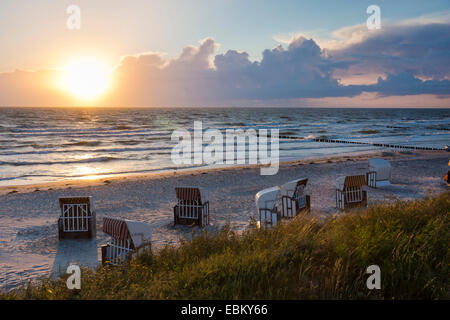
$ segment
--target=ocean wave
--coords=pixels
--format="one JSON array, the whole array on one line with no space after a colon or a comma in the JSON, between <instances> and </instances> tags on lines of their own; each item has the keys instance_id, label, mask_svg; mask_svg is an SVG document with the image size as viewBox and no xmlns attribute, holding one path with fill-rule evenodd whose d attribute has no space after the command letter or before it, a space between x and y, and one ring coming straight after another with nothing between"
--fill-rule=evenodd
<instances>
[{"instance_id":1,"label":"ocean wave","mask_svg":"<svg viewBox=\"0 0 450 320\"><path fill-rule=\"evenodd\" d=\"M142 141L136 140L121 140L114 142L121 145L136 145L142 143Z\"/></svg>"},{"instance_id":2,"label":"ocean wave","mask_svg":"<svg viewBox=\"0 0 450 320\"><path fill-rule=\"evenodd\" d=\"M450 110L383 110L301 109L270 108L202 109L113 109L90 113L82 109L49 108L45 109L3 109L0 122L0 179L11 180L10 176L21 176L12 181L2 181L4 185L15 183L27 183L51 180L57 181L81 176L72 168L80 163L92 163L85 166L94 166L100 170L99 175L168 170L179 170L178 166L171 169L170 153L175 143L171 141L172 130L178 128L192 129L195 120L203 120L203 130L216 129L225 135L227 129L257 130L264 129L279 129L280 136L294 136L299 139L280 139L280 159L286 156L301 157L335 153L347 150L361 150L368 147L360 145L320 143L313 140L319 138L366 142L401 144L407 143L428 146L439 146L448 144L449 132L444 129L450 128ZM108 161L115 161L112 166Z\"/></svg>"},{"instance_id":3,"label":"ocean wave","mask_svg":"<svg viewBox=\"0 0 450 320\"><path fill-rule=\"evenodd\" d=\"M113 130L133 130L137 128L135 127L125 125L118 125L114 127L113 126Z\"/></svg>"},{"instance_id":4,"label":"ocean wave","mask_svg":"<svg viewBox=\"0 0 450 320\"><path fill-rule=\"evenodd\" d=\"M35 149L50 149L55 147L55 145L53 144L39 144L33 143L35 144L31 144L31 147Z\"/></svg>"},{"instance_id":5,"label":"ocean wave","mask_svg":"<svg viewBox=\"0 0 450 320\"><path fill-rule=\"evenodd\" d=\"M287 131L283 131L279 132L279 135L282 136L282 135L285 136L294 136L298 134L298 132L297 131L289 130ZM301 137L296 137L299 138Z\"/></svg>"},{"instance_id":6,"label":"ocean wave","mask_svg":"<svg viewBox=\"0 0 450 320\"><path fill-rule=\"evenodd\" d=\"M0 177L0 181L14 180L18 178L22 178L22 176L20 177ZM0 163L1 165L1 161Z\"/></svg>"},{"instance_id":7,"label":"ocean wave","mask_svg":"<svg viewBox=\"0 0 450 320\"><path fill-rule=\"evenodd\" d=\"M87 151L90 153L104 153L102 154L111 153L139 152L165 150L169 150L173 148L170 146L161 146L159 147L146 147L124 148L109 148L91 149ZM36 151L14 152L0 152L0 156L9 156L28 155L51 154L59 154L66 153L64 154L70 153L74 154L81 153L86 153L86 150L80 149L67 149L63 150L54 150Z\"/></svg>"},{"instance_id":8,"label":"ocean wave","mask_svg":"<svg viewBox=\"0 0 450 320\"><path fill-rule=\"evenodd\" d=\"M74 134L104 133L154 133L159 131L145 126L135 127L123 125L117 125L119 126L106 127L84 128L35 128L31 129L25 128L9 128L8 131L12 133L18 134L29 135L35 135Z\"/></svg>"},{"instance_id":9,"label":"ocean wave","mask_svg":"<svg viewBox=\"0 0 450 320\"><path fill-rule=\"evenodd\" d=\"M84 159L77 160L59 161L30 161L32 162L26 161L18 161L16 162L12 161L0 162L1 165L22 166L48 165L65 164L76 164L85 163L100 162L104 162L116 160L122 160L122 159L114 157L106 156L108 157L100 157Z\"/></svg>"},{"instance_id":10,"label":"ocean wave","mask_svg":"<svg viewBox=\"0 0 450 320\"><path fill-rule=\"evenodd\" d=\"M35 128L30 129L26 128L10 128L9 130L14 133L64 133L71 132L73 133L78 132L83 133L94 132L98 132L114 130L125 130L123 129L118 129L124 127L125 129L125 126L114 126L112 127L107 127L101 128L103 127L89 128Z\"/></svg>"},{"instance_id":11,"label":"ocean wave","mask_svg":"<svg viewBox=\"0 0 450 320\"><path fill-rule=\"evenodd\" d=\"M213 129L221 131L225 131L228 129L238 129L247 130L251 129L258 130L264 129L269 130L277 129L281 130L285 129L298 130L303 130L306 128L302 128L297 125L299 124L281 124L278 123L274 124L245 124L245 126L231 127L204 127L203 130ZM193 131L192 127L187 131Z\"/></svg>"},{"instance_id":12,"label":"ocean wave","mask_svg":"<svg viewBox=\"0 0 450 320\"><path fill-rule=\"evenodd\" d=\"M10 137L14 138L21 139L29 137L56 137L74 138L76 139L81 137L84 138L122 138L145 137L166 137L171 135L171 131L162 132L158 132L145 130L139 131L127 131L93 132L64 132L66 133L58 132L32 133L19 133L9 134Z\"/></svg>"},{"instance_id":13,"label":"ocean wave","mask_svg":"<svg viewBox=\"0 0 450 320\"><path fill-rule=\"evenodd\" d=\"M371 135L378 133L379 133L379 131L374 129L366 129L364 130L357 131L360 132L358 133Z\"/></svg>"},{"instance_id":14,"label":"ocean wave","mask_svg":"<svg viewBox=\"0 0 450 320\"><path fill-rule=\"evenodd\" d=\"M87 146L91 147L94 146L98 146L102 144L102 142L100 141L80 141L78 142L77 142L65 144L67 146Z\"/></svg>"}]
</instances>

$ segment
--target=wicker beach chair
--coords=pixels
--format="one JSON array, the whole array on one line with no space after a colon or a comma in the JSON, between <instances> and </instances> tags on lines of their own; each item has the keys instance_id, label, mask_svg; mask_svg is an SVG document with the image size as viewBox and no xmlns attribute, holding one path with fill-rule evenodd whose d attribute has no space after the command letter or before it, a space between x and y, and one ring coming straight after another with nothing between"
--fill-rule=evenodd
<instances>
[{"instance_id":1,"label":"wicker beach chair","mask_svg":"<svg viewBox=\"0 0 450 320\"><path fill-rule=\"evenodd\" d=\"M258 213L259 220L258 223L258 227L262 227L269 228L277 223L281 218L281 213L278 211L276 206L278 198L280 191L280 187L276 186L259 191L255 196L255 201Z\"/></svg>"},{"instance_id":2,"label":"wicker beach chair","mask_svg":"<svg viewBox=\"0 0 450 320\"><path fill-rule=\"evenodd\" d=\"M391 166L389 162L385 160L380 158L374 159L369 159L369 170L366 174L366 181L368 186L375 188L389 186L391 178Z\"/></svg>"},{"instance_id":3,"label":"wicker beach chair","mask_svg":"<svg viewBox=\"0 0 450 320\"><path fill-rule=\"evenodd\" d=\"M102 264L106 264L117 265L128 260L135 255L145 249L151 249L152 232L150 227L147 223L117 218L105 217L103 220L103 232L111 236L110 241L105 245L101 245L102 260Z\"/></svg>"},{"instance_id":4,"label":"wicker beach chair","mask_svg":"<svg viewBox=\"0 0 450 320\"><path fill-rule=\"evenodd\" d=\"M284 218L292 218L296 216L299 212L306 210L310 210L310 196L305 194L305 190L308 180L307 178L303 178L290 181L280 186L280 191L282 204L281 217Z\"/></svg>"},{"instance_id":5,"label":"wicker beach chair","mask_svg":"<svg viewBox=\"0 0 450 320\"><path fill-rule=\"evenodd\" d=\"M336 207L339 209L345 209L357 206L367 206L368 196L367 191L363 189L366 184L365 175L357 175L355 176L350 176L342 177L338 178L336 185Z\"/></svg>"},{"instance_id":6,"label":"wicker beach chair","mask_svg":"<svg viewBox=\"0 0 450 320\"><path fill-rule=\"evenodd\" d=\"M188 225L195 224L203 227L209 224L209 201L202 202L200 189L196 187L176 187L175 190L178 203L173 207L174 213L174 224L181 224Z\"/></svg>"},{"instance_id":7,"label":"wicker beach chair","mask_svg":"<svg viewBox=\"0 0 450 320\"><path fill-rule=\"evenodd\" d=\"M58 231L59 239L70 238L74 239L83 238L93 238L96 234L96 216L91 199L91 197L59 197L60 215L58 219Z\"/></svg>"}]
</instances>

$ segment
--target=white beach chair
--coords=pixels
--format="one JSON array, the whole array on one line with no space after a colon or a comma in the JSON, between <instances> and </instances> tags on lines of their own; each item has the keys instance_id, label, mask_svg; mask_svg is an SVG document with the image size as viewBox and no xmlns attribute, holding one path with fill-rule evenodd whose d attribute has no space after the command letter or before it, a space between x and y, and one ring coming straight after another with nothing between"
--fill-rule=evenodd
<instances>
[{"instance_id":1,"label":"white beach chair","mask_svg":"<svg viewBox=\"0 0 450 320\"><path fill-rule=\"evenodd\" d=\"M147 223L118 218L105 217L103 220L103 232L111 236L111 240L105 245L101 246L102 258L102 264L108 263L113 265L117 265L122 262L129 260L134 255L138 253L145 248L151 248L152 232L150 227Z\"/></svg>"},{"instance_id":2,"label":"white beach chair","mask_svg":"<svg viewBox=\"0 0 450 320\"><path fill-rule=\"evenodd\" d=\"M383 159L379 158L369 159L369 170L366 174L367 185L374 188L389 186L391 178L391 166L389 162Z\"/></svg>"},{"instance_id":3,"label":"white beach chair","mask_svg":"<svg viewBox=\"0 0 450 320\"><path fill-rule=\"evenodd\" d=\"M59 197L60 215L58 219L58 231L59 239L68 238L76 239L79 238L93 238L96 234L96 216L91 199L91 197Z\"/></svg>"},{"instance_id":4,"label":"white beach chair","mask_svg":"<svg viewBox=\"0 0 450 320\"><path fill-rule=\"evenodd\" d=\"M310 196L305 194L305 190L308 180L307 178L303 178L290 181L280 186L280 191L282 203L281 218L292 218L296 216L299 211L310 209Z\"/></svg>"},{"instance_id":5,"label":"white beach chair","mask_svg":"<svg viewBox=\"0 0 450 320\"><path fill-rule=\"evenodd\" d=\"M365 175L357 175L355 176L338 177L336 184L336 207L339 209L344 209L357 206L367 206L368 196L367 191L363 189L366 184Z\"/></svg>"},{"instance_id":6,"label":"white beach chair","mask_svg":"<svg viewBox=\"0 0 450 320\"><path fill-rule=\"evenodd\" d=\"M175 189L178 203L173 207L174 213L174 224L196 224L202 227L209 224L209 201L202 202L200 189L196 187L177 187Z\"/></svg>"},{"instance_id":7,"label":"white beach chair","mask_svg":"<svg viewBox=\"0 0 450 320\"><path fill-rule=\"evenodd\" d=\"M258 223L258 227L271 227L272 225L276 225L281 216L276 207L277 200L281 189L277 186L262 190L255 195L255 201L258 213L259 219Z\"/></svg>"}]
</instances>

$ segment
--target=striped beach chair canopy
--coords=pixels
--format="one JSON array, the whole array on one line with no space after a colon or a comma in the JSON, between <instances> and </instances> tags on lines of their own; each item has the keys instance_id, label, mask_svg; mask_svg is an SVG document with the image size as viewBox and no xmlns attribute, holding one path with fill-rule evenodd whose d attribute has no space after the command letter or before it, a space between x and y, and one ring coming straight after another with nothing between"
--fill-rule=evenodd
<instances>
[{"instance_id":1,"label":"striped beach chair canopy","mask_svg":"<svg viewBox=\"0 0 450 320\"><path fill-rule=\"evenodd\" d=\"M361 187L366 185L365 175L356 175L354 176L341 176L337 178L336 183L336 188L339 190L344 190L344 188Z\"/></svg>"},{"instance_id":2,"label":"striped beach chair canopy","mask_svg":"<svg viewBox=\"0 0 450 320\"><path fill-rule=\"evenodd\" d=\"M354 176L347 176L345 179L344 186L347 187L361 187L365 185L366 185L365 175L356 175Z\"/></svg>"},{"instance_id":3,"label":"striped beach chair canopy","mask_svg":"<svg viewBox=\"0 0 450 320\"><path fill-rule=\"evenodd\" d=\"M200 189L197 187L176 187L175 190L177 199L181 201L195 201L199 203L200 205L202 202Z\"/></svg>"},{"instance_id":4,"label":"striped beach chair canopy","mask_svg":"<svg viewBox=\"0 0 450 320\"><path fill-rule=\"evenodd\" d=\"M151 242L152 236L151 226L146 223L119 218L105 217L103 220L103 232L109 235L113 238L117 240L126 240L131 239L131 248L136 248L140 246L145 243Z\"/></svg>"}]
</instances>

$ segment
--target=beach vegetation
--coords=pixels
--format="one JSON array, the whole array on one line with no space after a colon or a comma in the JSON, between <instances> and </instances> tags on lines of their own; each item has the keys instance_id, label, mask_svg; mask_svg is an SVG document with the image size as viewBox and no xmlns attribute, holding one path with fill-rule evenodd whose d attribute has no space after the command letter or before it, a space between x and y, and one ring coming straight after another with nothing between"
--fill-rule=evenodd
<instances>
[{"instance_id":1,"label":"beach vegetation","mask_svg":"<svg viewBox=\"0 0 450 320\"><path fill-rule=\"evenodd\" d=\"M260 230L252 227L242 234L238 234L228 225L215 232L203 232L190 241L182 241L178 246L166 246L157 252L147 251L134 259L117 267L103 266L94 271L82 269L81 290L69 290L66 285L67 275L55 280L46 279L0 295L1 299L390 299L450 299L450 249L450 192L413 201L399 201L388 204L378 203L367 208L338 213L323 220L313 213L300 215L269 230ZM369 276L366 269L372 265L378 266L381 273L380 289L368 289L366 282Z\"/></svg>"}]
</instances>

